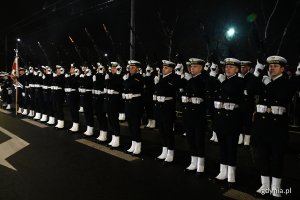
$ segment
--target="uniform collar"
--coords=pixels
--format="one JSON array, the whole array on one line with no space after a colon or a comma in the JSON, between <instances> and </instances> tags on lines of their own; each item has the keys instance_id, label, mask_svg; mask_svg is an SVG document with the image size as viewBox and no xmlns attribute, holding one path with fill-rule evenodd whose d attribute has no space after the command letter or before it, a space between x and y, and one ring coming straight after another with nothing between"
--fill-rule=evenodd
<instances>
[{"instance_id":1,"label":"uniform collar","mask_svg":"<svg viewBox=\"0 0 300 200\"><path fill-rule=\"evenodd\" d=\"M163 79L164 78L170 75L171 74L173 73L171 72L165 75L163 75Z\"/></svg>"},{"instance_id":2,"label":"uniform collar","mask_svg":"<svg viewBox=\"0 0 300 200\"><path fill-rule=\"evenodd\" d=\"M238 74L235 74L229 77L226 78L229 79L237 75Z\"/></svg>"},{"instance_id":3,"label":"uniform collar","mask_svg":"<svg viewBox=\"0 0 300 200\"><path fill-rule=\"evenodd\" d=\"M281 74L273 78L272 79L271 77L272 81L274 81L282 76L283 76L282 72Z\"/></svg>"},{"instance_id":4,"label":"uniform collar","mask_svg":"<svg viewBox=\"0 0 300 200\"><path fill-rule=\"evenodd\" d=\"M194 78L202 74L200 73L202 72L199 73L192 77Z\"/></svg>"}]
</instances>

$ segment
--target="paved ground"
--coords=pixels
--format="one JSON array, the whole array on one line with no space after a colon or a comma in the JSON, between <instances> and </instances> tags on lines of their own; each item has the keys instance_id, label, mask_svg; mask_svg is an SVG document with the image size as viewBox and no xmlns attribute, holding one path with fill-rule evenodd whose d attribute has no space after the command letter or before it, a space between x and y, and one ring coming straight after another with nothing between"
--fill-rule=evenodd
<instances>
[{"instance_id":1,"label":"paved ground","mask_svg":"<svg viewBox=\"0 0 300 200\"><path fill-rule=\"evenodd\" d=\"M239 147L238 156L237 183L232 190L223 189L221 185L213 183L210 179L218 174L219 167L218 160L218 146L207 142L206 177L198 178L193 174L187 174L182 171L189 163L189 156L185 137L180 134L176 134L176 142L175 163L170 166L163 166L161 162L153 160L160 152L160 142L157 130L151 130L143 129L142 133L143 143L143 155L141 159L122 153L131 146L126 126L122 126L121 133L121 146L119 150L111 150L97 143L95 138L84 138L82 134L71 135L65 131L57 131L53 128L39 124L31 124L32 121L25 121L20 117L0 112L0 200L49 200L58 199L111 200L128 199L132 200L175 199L255 199L251 196L260 184L260 178L254 165L252 148ZM285 199L299 199L300 182L300 156L300 134L292 133L285 161L285 170L283 184L284 189L291 189L291 194L287 195ZM67 121L66 128L72 124ZM19 151L14 152L16 147ZM82 115L80 120L84 121Z\"/></svg>"}]
</instances>

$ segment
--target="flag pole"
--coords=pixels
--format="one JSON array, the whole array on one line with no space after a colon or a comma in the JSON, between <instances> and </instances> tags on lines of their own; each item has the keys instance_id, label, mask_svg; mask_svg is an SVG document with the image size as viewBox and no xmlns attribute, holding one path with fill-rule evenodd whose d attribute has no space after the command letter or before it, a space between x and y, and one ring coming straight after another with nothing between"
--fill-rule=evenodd
<instances>
[{"instance_id":1,"label":"flag pole","mask_svg":"<svg viewBox=\"0 0 300 200\"><path fill-rule=\"evenodd\" d=\"M15 86L16 84L15 88L16 86L15 99L15 112L17 117L18 105L18 78L19 74L18 59L18 41L17 39L16 46L16 52L15 50L16 54L16 63L17 61L16 66L16 71Z\"/></svg>"}]
</instances>

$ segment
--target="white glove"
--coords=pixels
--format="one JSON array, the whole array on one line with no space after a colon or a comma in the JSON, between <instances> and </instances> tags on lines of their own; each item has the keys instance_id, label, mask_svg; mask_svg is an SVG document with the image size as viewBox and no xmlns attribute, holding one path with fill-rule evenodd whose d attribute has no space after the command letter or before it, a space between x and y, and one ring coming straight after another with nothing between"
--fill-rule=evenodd
<instances>
[{"instance_id":1,"label":"white glove","mask_svg":"<svg viewBox=\"0 0 300 200\"><path fill-rule=\"evenodd\" d=\"M43 74L42 79L45 79L45 75L44 76Z\"/></svg>"},{"instance_id":2,"label":"white glove","mask_svg":"<svg viewBox=\"0 0 300 200\"><path fill-rule=\"evenodd\" d=\"M80 74L79 78L80 76L80 78L84 78L84 74Z\"/></svg>"},{"instance_id":3,"label":"white glove","mask_svg":"<svg viewBox=\"0 0 300 200\"><path fill-rule=\"evenodd\" d=\"M159 78L160 77L156 76L154 78L154 82L156 85L159 81Z\"/></svg>"},{"instance_id":4,"label":"white glove","mask_svg":"<svg viewBox=\"0 0 300 200\"><path fill-rule=\"evenodd\" d=\"M8 95L11 95L12 94L12 90L11 89L7 89L8 93Z\"/></svg>"},{"instance_id":5,"label":"white glove","mask_svg":"<svg viewBox=\"0 0 300 200\"><path fill-rule=\"evenodd\" d=\"M67 78L71 76L69 74L65 74L65 78Z\"/></svg>"},{"instance_id":6,"label":"white glove","mask_svg":"<svg viewBox=\"0 0 300 200\"><path fill-rule=\"evenodd\" d=\"M122 99L125 99L126 97L125 93L122 93Z\"/></svg>"},{"instance_id":7,"label":"white glove","mask_svg":"<svg viewBox=\"0 0 300 200\"><path fill-rule=\"evenodd\" d=\"M25 97L25 92L22 92L22 96Z\"/></svg>"},{"instance_id":8,"label":"white glove","mask_svg":"<svg viewBox=\"0 0 300 200\"><path fill-rule=\"evenodd\" d=\"M97 81L96 80L96 75L93 75L93 82Z\"/></svg>"},{"instance_id":9,"label":"white glove","mask_svg":"<svg viewBox=\"0 0 300 200\"><path fill-rule=\"evenodd\" d=\"M108 73L107 75L106 73L105 78L105 80L108 80L110 78Z\"/></svg>"},{"instance_id":10,"label":"white glove","mask_svg":"<svg viewBox=\"0 0 300 200\"><path fill-rule=\"evenodd\" d=\"M210 71L209 75L213 77L216 77L217 73L216 71Z\"/></svg>"},{"instance_id":11,"label":"white glove","mask_svg":"<svg viewBox=\"0 0 300 200\"><path fill-rule=\"evenodd\" d=\"M58 75L55 73L53 73L53 77L56 77Z\"/></svg>"},{"instance_id":12,"label":"white glove","mask_svg":"<svg viewBox=\"0 0 300 200\"><path fill-rule=\"evenodd\" d=\"M190 73L185 72L184 75L184 79L189 80L193 77L192 76Z\"/></svg>"},{"instance_id":13,"label":"white glove","mask_svg":"<svg viewBox=\"0 0 300 200\"><path fill-rule=\"evenodd\" d=\"M245 76L240 73L238 73L238 77L243 78L245 78L243 77Z\"/></svg>"},{"instance_id":14,"label":"white glove","mask_svg":"<svg viewBox=\"0 0 300 200\"><path fill-rule=\"evenodd\" d=\"M295 71L296 76L299 76L300 74L300 63L299 61L297 68L296 69L296 73Z\"/></svg>"},{"instance_id":15,"label":"white glove","mask_svg":"<svg viewBox=\"0 0 300 200\"><path fill-rule=\"evenodd\" d=\"M128 73L123 76L123 80L127 80L129 77L129 73Z\"/></svg>"},{"instance_id":16,"label":"white glove","mask_svg":"<svg viewBox=\"0 0 300 200\"><path fill-rule=\"evenodd\" d=\"M255 67L254 75L257 77L259 76L261 72L264 68L264 67L265 66L260 63L259 62L257 59L257 63Z\"/></svg>"},{"instance_id":17,"label":"white glove","mask_svg":"<svg viewBox=\"0 0 300 200\"><path fill-rule=\"evenodd\" d=\"M213 62L210 68L210 72L209 75L213 77L217 77L216 76L218 73L218 65L217 65L214 63Z\"/></svg>"},{"instance_id":18,"label":"white glove","mask_svg":"<svg viewBox=\"0 0 300 200\"><path fill-rule=\"evenodd\" d=\"M35 71L33 73L35 77L37 75L37 71Z\"/></svg>"},{"instance_id":19,"label":"white glove","mask_svg":"<svg viewBox=\"0 0 300 200\"><path fill-rule=\"evenodd\" d=\"M182 75L183 73L183 65L179 63L178 63L175 68L175 73L178 75Z\"/></svg>"},{"instance_id":20,"label":"white glove","mask_svg":"<svg viewBox=\"0 0 300 200\"><path fill-rule=\"evenodd\" d=\"M204 70L207 71L208 71L208 70L210 67L210 63L208 62L207 61L204 67Z\"/></svg>"},{"instance_id":21,"label":"white glove","mask_svg":"<svg viewBox=\"0 0 300 200\"><path fill-rule=\"evenodd\" d=\"M221 83L226 79L226 76L223 74L219 74L218 79Z\"/></svg>"},{"instance_id":22,"label":"white glove","mask_svg":"<svg viewBox=\"0 0 300 200\"><path fill-rule=\"evenodd\" d=\"M264 77L263 75L262 82L266 85L267 85L271 82L271 78L270 77L265 75Z\"/></svg>"},{"instance_id":23,"label":"white glove","mask_svg":"<svg viewBox=\"0 0 300 200\"><path fill-rule=\"evenodd\" d=\"M146 73L143 73L142 76L145 77L146 77Z\"/></svg>"}]
</instances>

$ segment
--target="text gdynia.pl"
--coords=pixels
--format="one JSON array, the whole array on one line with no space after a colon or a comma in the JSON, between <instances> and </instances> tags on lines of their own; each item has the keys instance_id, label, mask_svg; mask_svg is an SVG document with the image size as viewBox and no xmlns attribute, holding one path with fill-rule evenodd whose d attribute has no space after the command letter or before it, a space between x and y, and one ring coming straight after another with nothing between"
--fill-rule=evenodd
<instances>
[{"instance_id":1,"label":"text gdynia.pl","mask_svg":"<svg viewBox=\"0 0 300 200\"><path fill-rule=\"evenodd\" d=\"M263 195L266 194L272 194L270 193L277 194L287 194L285 195L291 194L291 190L292 192L291 188L288 188L284 189L265 189L261 191Z\"/></svg>"}]
</instances>

